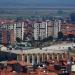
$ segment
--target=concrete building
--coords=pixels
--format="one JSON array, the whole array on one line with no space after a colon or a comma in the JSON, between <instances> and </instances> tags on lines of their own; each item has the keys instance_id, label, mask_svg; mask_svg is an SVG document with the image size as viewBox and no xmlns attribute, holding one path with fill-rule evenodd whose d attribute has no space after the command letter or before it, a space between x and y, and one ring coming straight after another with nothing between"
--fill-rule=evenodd
<instances>
[{"instance_id":1,"label":"concrete building","mask_svg":"<svg viewBox=\"0 0 75 75\"><path fill-rule=\"evenodd\" d=\"M59 19L55 20L54 21L54 25L53 25L54 27L53 34L54 32L53 37L56 38L58 37L58 32L61 31L61 20L57 20Z\"/></svg>"},{"instance_id":2,"label":"concrete building","mask_svg":"<svg viewBox=\"0 0 75 75\"><path fill-rule=\"evenodd\" d=\"M35 21L34 22L29 20L20 21L20 20L16 22L17 21L10 20L6 20L1 22L0 24L0 28L3 29L14 30L14 40L16 41L17 36L18 37L22 40L28 40L32 39L33 36L35 40L37 40L39 36L41 39L48 37L49 36L53 36L55 38L59 37L58 36L58 32L61 31L61 20L55 19L53 20L47 20L39 22Z\"/></svg>"},{"instance_id":3,"label":"concrete building","mask_svg":"<svg viewBox=\"0 0 75 75\"><path fill-rule=\"evenodd\" d=\"M47 37L47 26L46 22L42 21L43 22L35 22L34 25L34 39L37 40L38 40L38 36L39 37L42 39Z\"/></svg>"},{"instance_id":4,"label":"concrete building","mask_svg":"<svg viewBox=\"0 0 75 75\"><path fill-rule=\"evenodd\" d=\"M14 41L14 31L12 30L7 30L3 29L5 30L1 29L0 30L0 43L2 44L6 44L6 45L11 43L12 44L16 43Z\"/></svg>"},{"instance_id":5,"label":"concrete building","mask_svg":"<svg viewBox=\"0 0 75 75\"><path fill-rule=\"evenodd\" d=\"M34 30L33 26L33 22L28 20L29 21L24 21L24 35L23 39L26 40L31 40L33 36L33 30Z\"/></svg>"},{"instance_id":6,"label":"concrete building","mask_svg":"<svg viewBox=\"0 0 75 75\"><path fill-rule=\"evenodd\" d=\"M24 22L18 21L20 22L16 22L16 37L18 37L23 40L24 32Z\"/></svg>"},{"instance_id":7,"label":"concrete building","mask_svg":"<svg viewBox=\"0 0 75 75\"><path fill-rule=\"evenodd\" d=\"M16 25L15 21L9 20L9 23L8 21L4 22L2 21L0 24L0 29L13 30L14 32L14 39L16 42Z\"/></svg>"},{"instance_id":8,"label":"concrete building","mask_svg":"<svg viewBox=\"0 0 75 75\"><path fill-rule=\"evenodd\" d=\"M54 31L53 21L49 20L46 20L47 28L46 26L47 30L47 38L49 36L53 36L53 31L54 33L53 29Z\"/></svg>"},{"instance_id":9,"label":"concrete building","mask_svg":"<svg viewBox=\"0 0 75 75\"><path fill-rule=\"evenodd\" d=\"M71 47L72 50L74 45L75 47L75 43L63 43L61 44L53 45L48 47L44 47L41 51L39 48L27 50L20 51L19 49L18 53L15 49L15 51L16 52L12 51L13 52L17 54L17 60L20 61L25 61L25 62L34 64L35 63L40 63L40 62L53 60L54 61L66 60L67 62L68 57L67 50L68 52L68 47Z\"/></svg>"},{"instance_id":10,"label":"concrete building","mask_svg":"<svg viewBox=\"0 0 75 75\"><path fill-rule=\"evenodd\" d=\"M16 42L16 37L18 37L23 40L24 32L24 22L22 21L17 21L17 23L14 19L14 21L10 20L8 21L7 19L5 23L5 21L3 21L0 23L0 27L1 29L14 30L14 39Z\"/></svg>"},{"instance_id":11,"label":"concrete building","mask_svg":"<svg viewBox=\"0 0 75 75\"><path fill-rule=\"evenodd\" d=\"M10 30L10 44L13 45L14 45L16 39L14 40L15 35L13 34L15 34L14 31L15 30Z\"/></svg>"},{"instance_id":12,"label":"concrete building","mask_svg":"<svg viewBox=\"0 0 75 75\"><path fill-rule=\"evenodd\" d=\"M0 26L1 29L13 30L12 29L14 30L14 40L16 41L17 36L18 37L22 40L24 40L25 37L28 37L30 39L33 35L33 31L32 22L30 21L26 21L25 20L23 21L18 20L20 21L14 21L10 20L8 21L4 22L6 21L1 21Z\"/></svg>"},{"instance_id":13,"label":"concrete building","mask_svg":"<svg viewBox=\"0 0 75 75\"><path fill-rule=\"evenodd\" d=\"M59 37L58 36L58 32L61 31L61 23L62 25L61 20L56 19L54 20L48 20L40 22L35 22L34 25L34 37L36 41L40 35L41 39L45 38L49 36L53 36L55 38Z\"/></svg>"},{"instance_id":14,"label":"concrete building","mask_svg":"<svg viewBox=\"0 0 75 75\"><path fill-rule=\"evenodd\" d=\"M30 64L38 63L46 61L56 61L54 62L58 61L63 60L67 61L68 59L68 53L67 55L68 51L68 47L71 47L71 49L74 49L75 43L65 43L64 41L64 43L50 46L42 48L42 50L41 50L38 48L36 48L28 50L17 50L19 51L15 50L12 50L11 53L13 53L17 55L17 61L21 61L29 63L27 64L32 63ZM7 50L5 50L4 48L0 51L8 52L8 53L11 51ZM3 51L3 49L4 49L4 50Z\"/></svg>"}]
</instances>

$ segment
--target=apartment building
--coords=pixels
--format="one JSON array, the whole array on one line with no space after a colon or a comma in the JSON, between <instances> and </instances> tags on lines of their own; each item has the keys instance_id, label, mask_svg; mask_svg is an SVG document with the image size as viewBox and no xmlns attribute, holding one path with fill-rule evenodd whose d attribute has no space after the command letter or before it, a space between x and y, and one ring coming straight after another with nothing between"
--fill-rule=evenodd
<instances>
[{"instance_id":1,"label":"apartment building","mask_svg":"<svg viewBox=\"0 0 75 75\"><path fill-rule=\"evenodd\" d=\"M23 40L24 32L24 22L18 21L20 22L16 22L16 37L18 37Z\"/></svg>"},{"instance_id":2,"label":"apartment building","mask_svg":"<svg viewBox=\"0 0 75 75\"><path fill-rule=\"evenodd\" d=\"M3 44L7 44L5 45L10 44L14 45L15 41L14 40L14 31L12 30L0 29L0 43Z\"/></svg>"},{"instance_id":3,"label":"apartment building","mask_svg":"<svg viewBox=\"0 0 75 75\"><path fill-rule=\"evenodd\" d=\"M21 21L23 20L19 21L15 21L11 20L5 21L0 21L1 22L0 25L1 30L2 29L13 30L14 36L14 40L15 42L17 37L18 37L22 40L28 39L27 40L32 38L33 36L35 40L38 40L39 36L42 40L43 39L47 37L52 36L55 38L59 37L58 36L58 32L61 31L61 24L62 24L61 20L57 19L53 19L55 20L51 20L39 21L34 21L34 22L29 20L25 20Z\"/></svg>"},{"instance_id":4,"label":"apartment building","mask_svg":"<svg viewBox=\"0 0 75 75\"><path fill-rule=\"evenodd\" d=\"M54 27L53 32L53 37L56 38L58 37L58 32L61 31L61 24L62 24L61 20L55 19L53 22L53 29Z\"/></svg>"},{"instance_id":5,"label":"apartment building","mask_svg":"<svg viewBox=\"0 0 75 75\"><path fill-rule=\"evenodd\" d=\"M49 20L46 20L46 25L47 23L46 27L47 25L47 37L52 36L53 36L53 29L54 31L53 21Z\"/></svg>"},{"instance_id":6,"label":"apartment building","mask_svg":"<svg viewBox=\"0 0 75 75\"><path fill-rule=\"evenodd\" d=\"M35 22L34 25L34 39L37 40L38 40L39 36L41 40L42 39L47 37L47 32L46 28L47 30L46 26L47 28L46 24L47 26L46 22L42 21L43 22Z\"/></svg>"},{"instance_id":7,"label":"apartment building","mask_svg":"<svg viewBox=\"0 0 75 75\"><path fill-rule=\"evenodd\" d=\"M62 25L61 20L57 20L59 19L55 20L57 19L53 20L48 20L39 22L35 22L34 25L34 37L36 41L40 35L41 39L51 36L53 36L55 38L59 37L58 36L58 32L61 31L61 23Z\"/></svg>"}]
</instances>

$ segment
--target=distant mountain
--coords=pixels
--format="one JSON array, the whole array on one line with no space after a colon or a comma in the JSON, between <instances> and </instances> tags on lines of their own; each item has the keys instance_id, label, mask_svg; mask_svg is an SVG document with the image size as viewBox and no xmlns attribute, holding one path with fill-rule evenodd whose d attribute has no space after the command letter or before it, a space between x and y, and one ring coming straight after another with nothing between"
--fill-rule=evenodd
<instances>
[{"instance_id":1,"label":"distant mountain","mask_svg":"<svg viewBox=\"0 0 75 75\"><path fill-rule=\"evenodd\" d=\"M21 7L19 8L28 7L75 7L75 0L0 0L0 7L10 7L8 8L14 7L18 8Z\"/></svg>"}]
</instances>

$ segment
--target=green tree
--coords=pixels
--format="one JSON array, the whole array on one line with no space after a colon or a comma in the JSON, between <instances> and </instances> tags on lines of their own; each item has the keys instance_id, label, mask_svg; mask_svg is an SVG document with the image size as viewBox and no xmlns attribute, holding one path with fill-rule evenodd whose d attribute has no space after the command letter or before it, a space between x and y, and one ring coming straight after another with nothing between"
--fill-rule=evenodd
<instances>
[{"instance_id":1,"label":"green tree","mask_svg":"<svg viewBox=\"0 0 75 75\"><path fill-rule=\"evenodd\" d=\"M18 37L17 36L16 40L19 44L22 40Z\"/></svg>"},{"instance_id":2,"label":"green tree","mask_svg":"<svg viewBox=\"0 0 75 75\"><path fill-rule=\"evenodd\" d=\"M69 41L73 41L74 34L73 36L73 34L69 34L68 37Z\"/></svg>"},{"instance_id":3,"label":"green tree","mask_svg":"<svg viewBox=\"0 0 75 75\"><path fill-rule=\"evenodd\" d=\"M53 36L49 36L48 39L48 41L53 41Z\"/></svg>"},{"instance_id":4,"label":"green tree","mask_svg":"<svg viewBox=\"0 0 75 75\"><path fill-rule=\"evenodd\" d=\"M43 39L42 42L54 41L53 40L53 36L49 36L49 37Z\"/></svg>"},{"instance_id":5,"label":"green tree","mask_svg":"<svg viewBox=\"0 0 75 75\"><path fill-rule=\"evenodd\" d=\"M63 34L60 30L60 32L58 32L58 38L60 41L63 37Z\"/></svg>"}]
</instances>

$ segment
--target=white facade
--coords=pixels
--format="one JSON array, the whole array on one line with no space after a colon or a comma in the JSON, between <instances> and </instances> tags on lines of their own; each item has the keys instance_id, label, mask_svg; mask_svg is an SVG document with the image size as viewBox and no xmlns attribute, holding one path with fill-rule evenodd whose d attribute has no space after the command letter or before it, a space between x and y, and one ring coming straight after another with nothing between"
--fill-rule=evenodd
<instances>
[{"instance_id":1,"label":"white facade","mask_svg":"<svg viewBox=\"0 0 75 75\"><path fill-rule=\"evenodd\" d=\"M39 27L38 23L35 23L34 26L34 39L37 40L39 35L39 29L38 25Z\"/></svg>"},{"instance_id":2,"label":"white facade","mask_svg":"<svg viewBox=\"0 0 75 75\"><path fill-rule=\"evenodd\" d=\"M39 35L41 39L48 37L48 36L53 36L54 38L57 38L58 36L58 32L61 31L61 20L55 19L53 22L52 20L46 20L46 21L37 22L36 21L34 22L33 27L34 27L33 33L35 34L33 35L35 40L38 40ZM3 24L3 25L1 25L2 26L2 28L5 28L5 29L10 29L10 30L13 29L14 30L14 39L16 41L16 37L18 37L23 40L24 39L24 33L27 33L27 29L26 28L27 27L28 23L27 24L25 24L25 22L22 21L19 21L19 22L13 22L13 23L9 23L9 24ZM25 26L26 25L26 26Z\"/></svg>"},{"instance_id":3,"label":"white facade","mask_svg":"<svg viewBox=\"0 0 75 75\"><path fill-rule=\"evenodd\" d=\"M47 38L49 36L53 36L53 29L54 31L53 21L49 20L48 22L47 20Z\"/></svg>"},{"instance_id":4,"label":"white facade","mask_svg":"<svg viewBox=\"0 0 75 75\"><path fill-rule=\"evenodd\" d=\"M57 38L58 36L58 32L62 30L60 30L61 28L61 20L55 20L54 23L54 38Z\"/></svg>"},{"instance_id":5,"label":"white facade","mask_svg":"<svg viewBox=\"0 0 75 75\"><path fill-rule=\"evenodd\" d=\"M55 38L59 37L58 36L58 32L61 31L61 20L53 20L55 21L49 20L45 20L47 21L38 22L34 23L34 37L36 41L40 35L41 39L45 38L49 36L53 36Z\"/></svg>"},{"instance_id":6,"label":"white facade","mask_svg":"<svg viewBox=\"0 0 75 75\"><path fill-rule=\"evenodd\" d=\"M24 22L12 22L14 23L4 24L2 25L2 29L3 28L11 30L14 30L14 39L16 42L16 37L18 37L23 40L24 32Z\"/></svg>"},{"instance_id":7,"label":"white facade","mask_svg":"<svg viewBox=\"0 0 75 75\"><path fill-rule=\"evenodd\" d=\"M59 21L59 31L61 31L61 27L62 23L60 19Z\"/></svg>"},{"instance_id":8,"label":"white facade","mask_svg":"<svg viewBox=\"0 0 75 75\"><path fill-rule=\"evenodd\" d=\"M45 38L49 36L53 36L55 38L59 37L58 36L58 32L61 31L61 20L57 20L51 21L52 20L48 20L40 22L35 22L33 26L34 26L34 31L33 29L34 33L34 39L37 40L38 40L39 35L41 39ZM23 41L24 31L24 22L20 22L16 24L16 37L20 37Z\"/></svg>"},{"instance_id":9,"label":"white facade","mask_svg":"<svg viewBox=\"0 0 75 75\"><path fill-rule=\"evenodd\" d=\"M16 24L14 24L14 38L16 42Z\"/></svg>"},{"instance_id":10,"label":"white facade","mask_svg":"<svg viewBox=\"0 0 75 75\"><path fill-rule=\"evenodd\" d=\"M46 31L47 27L46 24L47 26L46 22L37 22L35 23L34 24L34 39L37 40L38 40L39 35L41 39L48 37L47 36L47 29Z\"/></svg>"},{"instance_id":11,"label":"white facade","mask_svg":"<svg viewBox=\"0 0 75 75\"><path fill-rule=\"evenodd\" d=\"M24 32L24 22L17 22L16 25L16 37L18 37L23 40Z\"/></svg>"}]
</instances>

